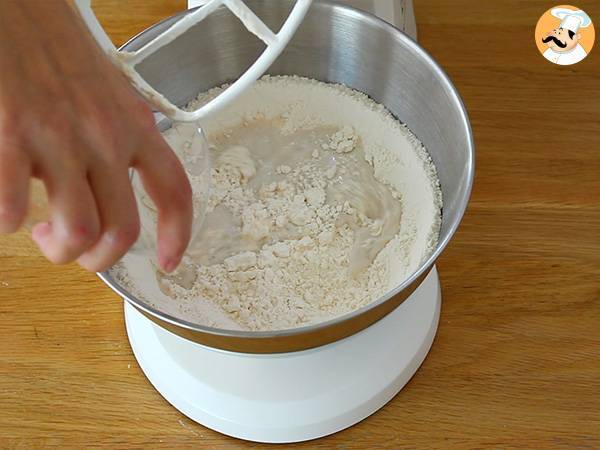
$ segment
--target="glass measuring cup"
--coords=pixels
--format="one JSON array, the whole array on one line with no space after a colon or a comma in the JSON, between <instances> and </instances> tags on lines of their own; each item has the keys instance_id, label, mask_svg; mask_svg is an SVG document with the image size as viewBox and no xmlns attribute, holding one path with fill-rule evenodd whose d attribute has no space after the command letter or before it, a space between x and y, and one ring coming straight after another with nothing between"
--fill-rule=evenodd
<instances>
[{"instance_id":1,"label":"glass measuring cup","mask_svg":"<svg viewBox=\"0 0 600 450\"><path fill-rule=\"evenodd\" d=\"M193 216L192 229L190 243L193 242L203 223L207 208L210 185L210 163L208 142L200 126L196 123L174 122L164 117L157 123L157 127L173 151L180 160L192 186ZM131 182L138 205L138 210L140 218L140 236L129 252L152 258L156 258L156 247L157 237L156 233L157 213L156 207L143 188L140 177L135 170L132 169Z\"/></svg>"}]
</instances>

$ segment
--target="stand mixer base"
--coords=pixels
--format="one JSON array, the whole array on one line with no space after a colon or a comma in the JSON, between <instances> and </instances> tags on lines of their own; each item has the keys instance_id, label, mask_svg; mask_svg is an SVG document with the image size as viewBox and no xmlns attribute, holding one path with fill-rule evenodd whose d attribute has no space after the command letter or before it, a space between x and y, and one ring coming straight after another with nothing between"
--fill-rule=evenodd
<instances>
[{"instance_id":1,"label":"stand mixer base","mask_svg":"<svg viewBox=\"0 0 600 450\"><path fill-rule=\"evenodd\" d=\"M309 440L331 434L351 426L380 409L400 391L418 369L430 349L438 325L441 297L438 275L435 266L421 285L400 307L378 322L363 331L340 341L317 348L299 352L264 355L241 354L213 349L183 339L159 327L125 302L126 326L132 349L144 373L161 395L178 410L196 422L227 435L251 441L275 443L285 443Z\"/></svg>"}]
</instances>

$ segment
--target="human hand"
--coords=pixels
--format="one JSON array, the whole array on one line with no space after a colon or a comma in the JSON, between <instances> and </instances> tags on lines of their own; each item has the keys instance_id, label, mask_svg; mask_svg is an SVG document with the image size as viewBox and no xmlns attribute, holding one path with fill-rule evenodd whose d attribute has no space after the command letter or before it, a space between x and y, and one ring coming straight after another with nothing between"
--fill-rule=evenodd
<instances>
[{"instance_id":1,"label":"human hand","mask_svg":"<svg viewBox=\"0 0 600 450\"><path fill-rule=\"evenodd\" d=\"M145 189L158 208L158 262L164 270L171 271L178 265L189 240L192 217L191 188L180 162L156 129L152 112L97 46L74 11L63 1L39 1L1 0L0 5L0 152L0 233L15 232L25 220L28 207L28 191L30 176L44 181L49 201L50 220L33 226L32 237L49 261L59 264L75 261L90 271L101 271L115 264L138 238L140 225L136 203L129 178L129 168L133 167L139 172Z\"/></svg>"}]
</instances>

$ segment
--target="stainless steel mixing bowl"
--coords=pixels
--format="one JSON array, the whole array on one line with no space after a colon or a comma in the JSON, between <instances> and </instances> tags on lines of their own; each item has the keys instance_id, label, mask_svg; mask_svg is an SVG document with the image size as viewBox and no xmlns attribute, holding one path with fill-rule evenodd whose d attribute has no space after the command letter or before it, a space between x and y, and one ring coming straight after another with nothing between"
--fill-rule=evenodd
<instances>
[{"instance_id":1,"label":"stainless steel mixing bowl","mask_svg":"<svg viewBox=\"0 0 600 450\"><path fill-rule=\"evenodd\" d=\"M474 176L474 148L469 121L460 97L444 72L420 46L397 29L369 14L329 1L316 1L290 44L270 69L269 74L296 74L324 81L341 83L365 93L386 106L398 119L406 124L425 145L437 167L443 194L443 217L439 242L433 254L405 281L374 302L356 311L323 323L289 330L269 332L245 332L216 329L178 319L161 311L129 293L106 271L99 276L127 301L160 326L187 339L220 349L252 353L270 353L296 351L329 343L351 335L376 322L402 303L420 284L455 232L466 208ZM262 49L262 44L245 30L234 16L224 10L214 14L141 64L138 69L149 82L176 104L184 105L200 92L235 78L251 64ZM294 3L289 0L252 0L247 3L273 29L278 29ZM131 50L139 48L187 12L183 12L148 29L126 44L123 50Z\"/></svg>"}]
</instances>

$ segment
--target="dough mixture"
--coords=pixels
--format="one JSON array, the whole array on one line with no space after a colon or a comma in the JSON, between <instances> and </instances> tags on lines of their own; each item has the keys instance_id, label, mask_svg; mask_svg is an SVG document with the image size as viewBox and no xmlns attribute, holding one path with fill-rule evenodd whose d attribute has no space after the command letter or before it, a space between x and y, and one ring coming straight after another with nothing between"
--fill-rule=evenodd
<instances>
[{"instance_id":1,"label":"dough mixture","mask_svg":"<svg viewBox=\"0 0 600 450\"><path fill-rule=\"evenodd\" d=\"M389 112L363 94L340 85L333 85L298 77L264 77L230 107L201 124L210 145L210 180L192 177L194 187L205 196L206 181L211 182L202 226L177 271L169 276L156 271L149 260L128 254L112 273L129 291L160 309L188 321L221 328L261 331L292 328L322 322L369 304L406 279L436 247L441 219L441 193L433 162L417 138ZM163 134L187 166L194 163L194 155L193 124L177 124ZM195 108L217 95L223 87L202 94L188 107Z\"/></svg>"}]
</instances>

